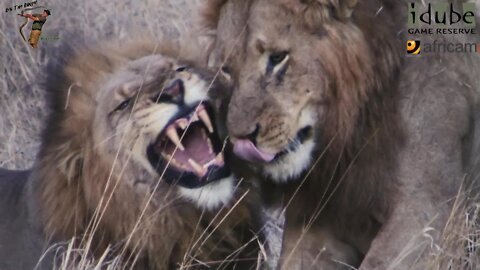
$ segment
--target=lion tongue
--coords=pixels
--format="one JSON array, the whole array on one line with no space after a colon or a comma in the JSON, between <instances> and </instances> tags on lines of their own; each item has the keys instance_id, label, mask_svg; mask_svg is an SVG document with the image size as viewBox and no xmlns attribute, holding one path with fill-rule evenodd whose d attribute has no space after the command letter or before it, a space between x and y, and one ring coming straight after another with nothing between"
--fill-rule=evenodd
<instances>
[{"instance_id":1,"label":"lion tongue","mask_svg":"<svg viewBox=\"0 0 480 270\"><path fill-rule=\"evenodd\" d=\"M248 161L254 162L258 161L263 162L269 162L273 160L275 156L274 154L270 154L263 152L260 150L249 140L243 139L245 140L239 140L235 142L233 152L238 156Z\"/></svg>"}]
</instances>

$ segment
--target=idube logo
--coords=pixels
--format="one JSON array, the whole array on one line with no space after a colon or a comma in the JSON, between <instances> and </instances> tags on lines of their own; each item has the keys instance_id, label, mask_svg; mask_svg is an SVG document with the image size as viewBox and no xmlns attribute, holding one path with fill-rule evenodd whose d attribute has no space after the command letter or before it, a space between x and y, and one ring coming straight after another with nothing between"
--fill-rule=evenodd
<instances>
[{"instance_id":1,"label":"idube logo","mask_svg":"<svg viewBox=\"0 0 480 270\"><path fill-rule=\"evenodd\" d=\"M406 42L406 46L407 54L412 55L416 55L420 54L421 50L421 48L420 44L421 44L419 40L409 40Z\"/></svg>"}]
</instances>

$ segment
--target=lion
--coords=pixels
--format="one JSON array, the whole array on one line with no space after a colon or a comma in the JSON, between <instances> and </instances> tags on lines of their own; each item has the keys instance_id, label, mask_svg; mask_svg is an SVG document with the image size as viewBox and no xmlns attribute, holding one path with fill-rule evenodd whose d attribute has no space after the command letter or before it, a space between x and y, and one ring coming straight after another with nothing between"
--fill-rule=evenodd
<instances>
[{"instance_id":1,"label":"lion","mask_svg":"<svg viewBox=\"0 0 480 270\"><path fill-rule=\"evenodd\" d=\"M122 44L113 40L97 46L62 51L62 57L54 59L48 71L47 88L51 109L36 162L30 171L0 170L0 269L52 269L58 250L49 246L71 240L78 249L87 246L89 255L114 259L121 258L125 265L136 269L227 268L253 266L257 261L253 229L251 215L242 201L248 193L248 187L240 187L226 164L228 160L216 126L216 108L209 98L209 91L212 95L226 87L219 82L212 83L212 74L196 67L188 51L183 58L179 51L147 40Z\"/></svg>"},{"instance_id":2,"label":"lion","mask_svg":"<svg viewBox=\"0 0 480 270\"><path fill-rule=\"evenodd\" d=\"M406 58L405 44L407 40L420 39L423 44L439 39L448 42L476 41L477 36L408 36L406 29L407 1L307 0L213 0L207 2L202 16L206 45L209 51L208 66L218 72L234 86L223 102L228 105L226 124L235 154L256 170L256 177L265 187L266 203L281 203L286 209L285 236L279 269L294 269L426 269L428 256L441 245L441 237L456 197L465 179L475 180L474 170L479 168L480 133L480 60L478 54L460 54L436 53ZM271 198L277 191L278 199Z\"/></svg>"}]
</instances>

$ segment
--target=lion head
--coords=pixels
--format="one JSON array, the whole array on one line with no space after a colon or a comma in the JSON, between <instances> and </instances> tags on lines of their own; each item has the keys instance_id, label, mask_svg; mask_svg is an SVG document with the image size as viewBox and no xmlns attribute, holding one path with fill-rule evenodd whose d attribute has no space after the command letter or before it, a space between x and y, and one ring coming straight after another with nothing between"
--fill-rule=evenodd
<instances>
[{"instance_id":1,"label":"lion head","mask_svg":"<svg viewBox=\"0 0 480 270\"><path fill-rule=\"evenodd\" d=\"M237 155L248 161L259 164L263 173L275 181L285 181L296 178L313 163L312 154L328 146L328 151L337 152L354 142L353 135L363 132L355 129L360 118L368 121L368 116L362 115L370 97L381 91L390 79L392 71L397 65L398 58L384 52L390 50L374 50L380 47L394 48L391 39L382 39L390 33L376 33L375 37L358 26L354 10L357 1L316 0L312 1L289 0L277 1L258 0L254 1L211 1L206 14L206 25L216 29L214 48L209 60L210 66L221 71L224 76L230 79L234 88L229 103L227 126Z\"/></svg>"},{"instance_id":2,"label":"lion head","mask_svg":"<svg viewBox=\"0 0 480 270\"><path fill-rule=\"evenodd\" d=\"M178 53L148 42L118 45L112 44L75 51L71 59L51 70L47 88L49 92L52 110L34 172L34 194L39 197L39 212L47 235L51 234L57 239L67 239L84 234L91 235L96 252L107 245L123 243L130 250L139 251L142 257L146 256L151 267L164 269L169 265L204 253L198 251L205 249L205 258L212 259L225 241L230 245L237 240L230 233L219 230L222 238L211 237L212 245L205 239L201 249L194 250L190 244L197 230L203 231L200 221L209 211L227 208L234 194L235 182L224 162L223 143L218 136L213 105L209 101L208 92L224 87L217 83L211 84L211 75L194 67L191 62L178 60ZM240 214L233 223L240 224L246 215Z\"/></svg>"}]
</instances>

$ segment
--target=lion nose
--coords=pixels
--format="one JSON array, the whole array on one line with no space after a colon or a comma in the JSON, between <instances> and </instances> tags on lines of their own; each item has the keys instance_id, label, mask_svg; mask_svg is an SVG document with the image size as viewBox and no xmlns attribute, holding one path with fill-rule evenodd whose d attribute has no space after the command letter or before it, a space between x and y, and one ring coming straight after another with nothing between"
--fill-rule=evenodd
<instances>
[{"instance_id":1,"label":"lion nose","mask_svg":"<svg viewBox=\"0 0 480 270\"><path fill-rule=\"evenodd\" d=\"M250 125L243 125L240 123L232 123L230 120L228 124L229 133L233 140L238 139L246 139L252 141L252 143L256 144L257 142L257 137L259 133L260 129L260 124Z\"/></svg>"},{"instance_id":2,"label":"lion nose","mask_svg":"<svg viewBox=\"0 0 480 270\"><path fill-rule=\"evenodd\" d=\"M250 139L254 144L258 140L258 136L261 132L263 128L260 121L260 115L265 109L264 103L261 98L256 97L253 95L249 95L245 96L238 92L234 92L232 98L229 104L227 115L227 126L230 136L234 138L245 139Z\"/></svg>"},{"instance_id":3,"label":"lion nose","mask_svg":"<svg viewBox=\"0 0 480 270\"><path fill-rule=\"evenodd\" d=\"M181 103L183 102L184 92L185 92L183 82L181 79L177 79L168 86L162 90L159 94L152 98L154 102L158 103L159 102L170 102Z\"/></svg>"},{"instance_id":4,"label":"lion nose","mask_svg":"<svg viewBox=\"0 0 480 270\"><path fill-rule=\"evenodd\" d=\"M171 85L164 89L162 94L163 94L167 95L171 97L173 101L181 101L179 100L183 99L184 93L184 88L183 81L180 79L176 79Z\"/></svg>"}]
</instances>

